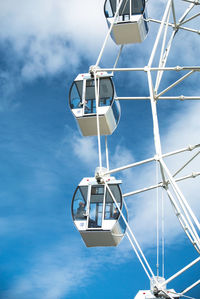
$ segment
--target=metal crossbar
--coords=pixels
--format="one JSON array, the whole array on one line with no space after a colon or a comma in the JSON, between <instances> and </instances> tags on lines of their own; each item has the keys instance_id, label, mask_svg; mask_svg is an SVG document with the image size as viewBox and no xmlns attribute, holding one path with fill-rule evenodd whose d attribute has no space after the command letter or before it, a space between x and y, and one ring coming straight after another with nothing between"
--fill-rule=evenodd
<instances>
[{"instance_id":1,"label":"metal crossbar","mask_svg":"<svg viewBox=\"0 0 200 299\"><path fill-rule=\"evenodd\" d=\"M96 107L98 107L99 89L97 81L98 73L103 71L115 73L118 72L143 72L147 76L149 95L140 97L135 96L123 97L117 97L116 100L147 100L150 102L153 122L153 131L155 150L155 156L148 159L136 162L113 169L109 170L107 139L106 140L106 156L107 170L102 174L106 176L118 172L155 161L159 165L162 181L157 184L124 194L123 197L132 196L136 194L161 187L165 189L178 219L186 234L196 250L200 253L200 239L199 235L200 227L200 223L195 215L177 184L180 181L199 176L200 172L193 173L183 177L175 178L175 176L183 170L192 160L198 156L199 151L183 165L172 175L164 161L164 158L195 149L200 146L200 144L193 145L167 154L163 154L161 144L157 111L157 101L161 100L200 100L200 96L197 95L193 96L184 95L164 96L163 95L184 81L193 74L200 71L200 66L166 66L173 41L180 30L200 34L200 30L184 27L185 24L199 17L200 13L189 16L195 7L199 5L200 1L196 0L181 0L189 4L181 17L177 20L177 13L174 0L168 0L162 20L158 20L153 18L148 18L147 21L149 23L153 22L159 24L159 28L147 66L142 67L132 68L117 67L118 62L124 46L121 46L113 68L98 68L104 52L107 42L119 13L123 1L119 1L114 17L113 22L110 27L107 34L95 65L93 68L95 81L95 85ZM116 201L108 185L106 185L110 194L118 209L128 229L127 236L137 256L143 267L150 281L152 277L156 279L144 255L123 214L120 210ZM162 288L163 287L195 264L200 261L200 256L198 258L159 285L158 281L156 285L169 299L174 297L170 295ZM158 92L161 83L163 79L164 72L184 72L181 77L169 85L164 89ZM100 138L99 117L97 112L97 121L99 160L99 166L102 167L101 148ZM198 284L199 280L179 294L182 296ZM157 66L154 66L156 55L159 51L159 61ZM152 73L156 71L156 79L154 85ZM171 33L168 38L168 30L171 29Z\"/></svg>"}]
</instances>

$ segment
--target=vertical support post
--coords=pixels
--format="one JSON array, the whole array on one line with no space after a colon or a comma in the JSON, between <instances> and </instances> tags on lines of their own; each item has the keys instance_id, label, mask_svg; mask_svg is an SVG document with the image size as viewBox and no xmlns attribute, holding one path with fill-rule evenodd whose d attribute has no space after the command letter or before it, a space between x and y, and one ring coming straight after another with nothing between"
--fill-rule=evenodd
<instances>
[{"instance_id":1,"label":"vertical support post","mask_svg":"<svg viewBox=\"0 0 200 299\"><path fill-rule=\"evenodd\" d=\"M129 240L134 249L136 254L144 269L149 279L151 279L151 277L155 280L153 281L157 281L157 280L142 250L133 233L118 203L112 193L107 183L105 183L106 186L111 197L122 217L125 224L134 242L134 245L133 242L131 240L130 236L128 235Z\"/></svg>"},{"instance_id":2,"label":"vertical support post","mask_svg":"<svg viewBox=\"0 0 200 299\"><path fill-rule=\"evenodd\" d=\"M156 204L157 210L156 208L157 212L156 210L157 216L157 262L156 266L157 270L157 275L159 278L159 199L158 188L156 188ZM156 162L156 184L158 184L158 165Z\"/></svg>"},{"instance_id":3,"label":"vertical support post","mask_svg":"<svg viewBox=\"0 0 200 299\"><path fill-rule=\"evenodd\" d=\"M82 105L85 105L85 101L86 89L86 79L83 79L83 84L82 97Z\"/></svg>"},{"instance_id":4,"label":"vertical support post","mask_svg":"<svg viewBox=\"0 0 200 299\"><path fill-rule=\"evenodd\" d=\"M156 102L154 98L153 82L152 81L150 70L147 70L148 83L149 85L150 99L152 114L153 121L153 125L154 141L156 154L158 158L161 157L162 153L161 146L159 130L158 120L157 115Z\"/></svg>"},{"instance_id":5,"label":"vertical support post","mask_svg":"<svg viewBox=\"0 0 200 299\"><path fill-rule=\"evenodd\" d=\"M165 273L165 245L164 247L165 243L165 237L164 239L165 235L164 237L165 230L164 223L165 225L164 220L164 203L163 192L163 188L162 190L162 277L164 277Z\"/></svg>"},{"instance_id":6,"label":"vertical support post","mask_svg":"<svg viewBox=\"0 0 200 299\"><path fill-rule=\"evenodd\" d=\"M105 136L105 141L106 155L106 161L107 171L109 171L109 159L108 146L107 136Z\"/></svg>"},{"instance_id":7,"label":"vertical support post","mask_svg":"<svg viewBox=\"0 0 200 299\"><path fill-rule=\"evenodd\" d=\"M87 212L86 210L87 218L87 229L89 226L89 220L90 216L89 218L90 210L90 205L91 191L91 185L88 186L87 201Z\"/></svg>"},{"instance_id":8,"label":"vertical support post","mask_svg":"<svg viewBox=\"0 0 200 299\"><path fill-rule=\"evenodd\" d=\"M160 38L165 22L168 13L171 5L171 0L169 0L166 7L159 30L156 38L152 52L149 60L148 67L151 67L156 51L158 46L158 41L159 43Z\"/></svg>"},{"instance_id":9,"label":"vertical support post","mask_svg":"<svg viewBox=\"0 0 200 299\"><path fill-rule=\"evenodd\" d=\"M163 67L162 66L165 61L163 54L164 54L164 49L166 41L168 28L169 18L170 14L170 10L169 9L168 14L167 21L165 27L164 35L162 45L161 52L160 56L159 67ZM156 80L155 89L156 94L162 77L162 75L163 71L158 71Z\"/></svg>"},{"instance_id":10,"label":"vertical support post","mask_svg":"<svg viewBox=\"0 0 200 299\"><path fill-rule=\"evenodd\" d=\"M113 27L118 16L120 8L123 2L124 1L120 1L113 19L113 21L109 29L103 44L99 55L97 60L95 66L98 66L100 62L102 56L107 42Z\"/></svg>"},{"instance_id":11,"label":"vertical support post","mask_svg":"<svg viewBox=\"0 0 200 299\"><path fill-rule=\"evenodd\" d=\"M97 79L96 71L94 75L95 85L95 89L96 105L96 109L97 125L97 129L98 145L99 161L99 165L101 171L102 168L102 162L101 145L101 140L100 129L99 112L98 108L99 106L99 93L100 83L99 76Z\"/></svg>"}]
</instances>

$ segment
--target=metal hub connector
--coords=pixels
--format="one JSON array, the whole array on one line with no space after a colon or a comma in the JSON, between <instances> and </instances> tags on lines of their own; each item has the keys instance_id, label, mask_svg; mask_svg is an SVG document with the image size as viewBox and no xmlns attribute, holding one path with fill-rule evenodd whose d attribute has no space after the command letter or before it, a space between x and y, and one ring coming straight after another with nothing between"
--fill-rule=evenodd
<instances>
[{"instance_id":1,"label":"metal hub connector","mask_svg":"<svg viewBox=\"0 0 200 299\"><path fill-rule=\"evenodd\" d=\"M99 70L101 68L95 65L92 65L91 67L90 65L89 72L91 75L91 77L94 77L95 74L97 69Z\"/></svg>"},{"instance_id":2,"label":"metal hub connector","mask_svg":"<svg viewBox=\"0 0 200 299\"><path fill-rule=\"evenodd\" d=\"M105 180L109 175L104 174L108 171L107 168L101 167L97 167L95 170L95 177L97 181L98 184L104 184L105 182Z\"/></svg>"}]
</instances>

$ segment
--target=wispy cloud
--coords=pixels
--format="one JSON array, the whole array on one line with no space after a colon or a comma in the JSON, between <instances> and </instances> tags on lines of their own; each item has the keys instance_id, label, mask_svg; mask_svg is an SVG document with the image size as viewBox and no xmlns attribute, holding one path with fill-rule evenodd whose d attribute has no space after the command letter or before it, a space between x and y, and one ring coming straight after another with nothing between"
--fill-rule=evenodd
<instances>
[{"instance_id":1,"label":"wispy cloud","mask_svg":"<svg viewBox=\"0 0 200 299\"><path fill-rule=\"evenodd\" d=\"M96 62L97 55L107 30L106 24L103 14L102 1L87 0L80 4L78 0L62 1L20 1L14 6L13 1L9 0L0 4L0 11L2 23L2 29L0 35L1 41L8 50L12 52L14 58L7 62L9 66L8 71L2 71L1 75L4 94L6 101L14 94L16 84L21 87L20 80L31 80L61 72L76 71L82 62L82 57L90 62ZM57 147L52 141L48 143L48 137L46 133L36 140L34 134L28 138L30 131L21 131L22 139L18 136L18 130L14 131L12 136L6 136L7 143L3 142L1 148L12 150L14 159L21 163L19 167L21 172L21 165L28 164L32 169L22 184L24 197L13 195L15 190L10 193L12 198L8 198L8 193L2 194L7 200L6 204L10 204L19 197L23 204L24 210L34 208L33 213L48 214L49 210L55 210L61 203L63 212L65 203L51 198L58 194L62 184L62 191L70 188L69 194L76 177L80 181L85 174L94 175L95 168L98 164L97 138L83 138L71 128L72 117L66 126L65 137L57 140ZM5 295L9 298L45 298L49 299L60 298L65 295L72 294L77 285L89 284L92 276L91 269L101 268L101 261L110 261L112 253L112 263L120 263L128 259L131 248L125 238L118 248L110 253L104 249L98 250L89 257L85 255L76 240L67 238L62 242L52 241L56 244L49 246L48 250L36 250L31 257L31 264L19 277L15 276L15 280L10 289ZM183 104L185 106L171 115L172 104L167 106L168 128L165 121L162 129L163 152L170 151L189 144L199 143L199 105L191 102L191 106ZM156 213L156 192L148 192L135 197L127 198L130 225L141 243L145 251L155 247ZM33 218L31 212L25 217L19 216L1 217L1 235L20 236L23 232L23 236L33 232L38 233L45 223L44 217ZM156 183L155 166L144 167L131 169L115 175L123 180L122 188L124 193ZM135 162L135 151L119 143L117 138L113 141L117 144L116 148L112 147L110 163L112 168ZM181 243L183 234L167 198L165 200L167 244L172 244L176 237ZM199 217L198 184L188 183L182 186L196 213ZM147 58L146 49L152 41L146 39L144 48L139 52L141 58L136 59L139 46L130 47L125 53L129 53L133 62L144 66L143 57ZM65 216L60 221L60 214L54 212L54 219L48 220L58 231ZM187 48L182 48L184 55L179 57L182 62L186 57L194 62L193 54L188 50L192 41ZM173 170L183 162L181 154L176 161L168 159L167 164ZM155 13L152 8L156 7L156 13L160 13L163 7L158 7L157 1L153 1L149 12ZM110 41L107 58L109 60L110 55L115 47L114 43ZM195 170L199 170L199 160L196 159ZM176 51L170 58L175 63ZM43 196L34 198L38 190ZM66 170L64 178L58 175ZM16 208L21 209L17 200ZM26 142L26 151L22 151ZM148 155L153 155L151 150ZM17 80L15 74L19 75ZM195 168L188 169L189 172ZM68 199L68 209L70 204Z\"/></svg>"},{"instance_id":2,"label":"wispy cloud","mask_svg":"<svg viewBox=\"0 0 200 299\"><path fill-rule=\"evenodd\" d=\"M32 79L38 76L43 76L60 72L72 67L76 68L80 63L82 56L86 59L92 58L96 59L98 50L106 31L106 24L103 15L103 9L101 1L97 2L88 0L81 4L78 0L72 1L59 1L59 3L54 0L48 1L31 1L27 2L22 0L18 2L17 7L13 6L12 0L0 4L1 12L1 22L2 30L0 36L2 42L9 42L9 47L11 47L15 56L15 64L19 64L22 77L26 79Z\"/></svg>"},{"instance_id":3,"label":"wispy cloud","mask_svg":"<svg viewBox=\"0 0 200 299\"><path fill-rule=\"evenodd\" d=\"M84 287L91 275L91 270L93 271L99 264L98 260L94 257L88 258L85 257L83 252L80 248L80 246L75 247L75 242L71 239L73 246L67 244L66 239L63 243L53 246L46 251L32 257L31 266L25 276L18 278L17 276L13 284L12 289L4 294L6 298L26 298L41 298L43 297L48 299L59 298L66 296L78 287L80 288ZM93 265L92 269L89 265Z\"/></svg>"}]
</instances>

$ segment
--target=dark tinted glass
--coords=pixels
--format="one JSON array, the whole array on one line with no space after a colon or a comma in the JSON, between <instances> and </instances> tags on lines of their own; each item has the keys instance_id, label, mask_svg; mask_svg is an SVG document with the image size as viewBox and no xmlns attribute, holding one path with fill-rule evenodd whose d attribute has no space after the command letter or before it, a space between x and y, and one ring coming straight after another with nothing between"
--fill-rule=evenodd
<instances>
[{"instance_id":1,"label":"dark tinted glass","mask_svg":"<svg viewBox=\"0 0 200 299\"><path fill-rule=\"evenodd\" d=\"M104 218L108 220L109 219L118 219L119 215L119 212L115 203L108 189L106 191L105 211ZM119 186L120 185L109 185L109 188L113 196L118 204L118 205L121 210L122 202L122 197L121 192Z\"/></svg>"},{"instance_id":2,"label":"dark tinted glass","mask_svg":"<svg viewBox=\"0 0 200 299\"><path fill-rule=\"evenodd\" d=\"M75 192L72 203L72 216L74 220L81 220L86 219L85 213L86 211L87 195L88 187L86 186L81 186L83 187L78 187Z\"/></svg>"},{"instance_id":3,"label":"dark tinted glass","mask_svg":"<svg viewBox=\"0 0 200 299\"><path fill-rule=\"evenodd\" d=\"M123 2L121 6L119 11L119 15L126 15L141 14L144 12L145 6L145 0L127 0L122 0ZM105 4L105 15L108 17L112 17L115 15L117 8L117 0L107 0ZM130 1L131 1L131 13L130 10Z\"/></svg>"}]
</instances>

